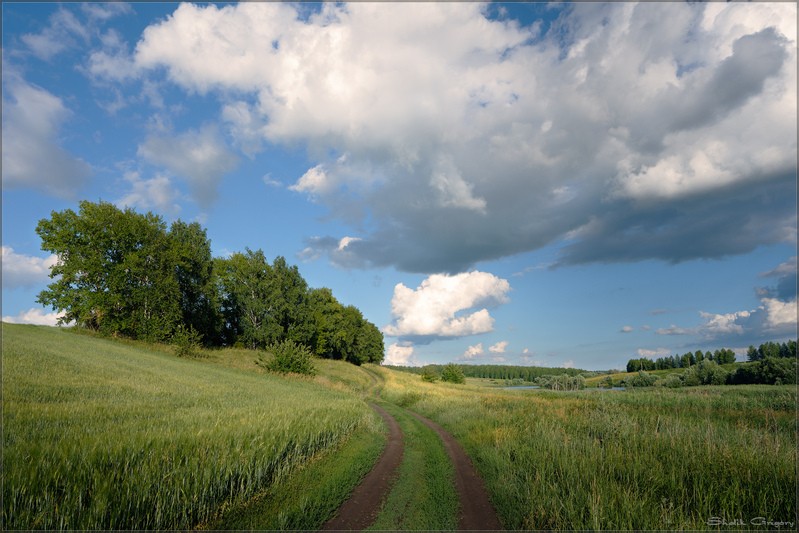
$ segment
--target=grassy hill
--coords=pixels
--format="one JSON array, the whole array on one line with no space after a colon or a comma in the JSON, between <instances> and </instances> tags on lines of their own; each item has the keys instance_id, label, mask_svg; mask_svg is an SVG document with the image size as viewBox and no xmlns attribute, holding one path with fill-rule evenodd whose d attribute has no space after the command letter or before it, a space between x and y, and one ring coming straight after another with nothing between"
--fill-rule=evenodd
<instances>
[{"instance_id":1,"label":"grassy hill","mask_svg":"<svg viewBox=\"0 0 799 533\"><path fill-rule=\"evenodd\" d=\"M381 423L356 391L365 390L373 381L363 370L345 362L319 361L322 368L318 379L287 378L264 374L255 367L253 352L232 349L207 352L204 361L175 358L168 348L94 337L54 328L3 324L3 529L184 529L216 523L222 512L272 490L271 498L289 505L275 511L274 526L315 527L314 516L336 508L378 454L382 444ZM333 474L325 467L316 482L312 501L297 502L278 492L291 474L319 461L336 464L336 456L347 456L345 468Z\"/></svg>"}]
</instances>

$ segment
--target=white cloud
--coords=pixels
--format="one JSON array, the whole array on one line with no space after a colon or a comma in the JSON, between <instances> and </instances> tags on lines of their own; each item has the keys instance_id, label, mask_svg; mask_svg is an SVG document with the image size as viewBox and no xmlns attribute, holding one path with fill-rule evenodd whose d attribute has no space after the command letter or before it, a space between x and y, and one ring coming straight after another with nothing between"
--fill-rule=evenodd
<instances>
[{"instance_id":1,"label":"white cloud","mask_svg":"<svg viewBox=\"0 0 799 533\"><path fill-rule=\"evenodd\" d=\"M779 330L796 331L797 325L797 298L790 301L784 301L774 298L765 298L761 300L765 308L766 314L765 326L767 330Z\"/></svg>"},{"instance_id":2,"label":"white cloud","mask_svg":"<svg viewBox=\"0 0 799 533\"><path fill-rule=\"evenodd\" d=\"M574 368L575 366L575 364L573 360L566 360L568 361L564 361L561 365L562 368Z\"/></svg>"},{"instance_id":3,"label":"white cloud","mask_svg":"<svg viewBox=\"0 0 799 533\"><path fill-rule=\"evenodd\" d=\"M375 223L356 250L365 265L391 265L412 272L464 271L479 262L534 249L570 235L577 238L564 252L564 262L660 258L671 261L742 253L764 243L795 239L795 189L796 151L796 5L788 4L577 3L569 6L547 34L509 22L485 19L484 6L474 3L326 3L308 17L297 17L298 6L281 3L244 3L224 7L181 4L172 16L145 29L133 56L139 69L165 71L167 78L189 92L219 93L224 119L236 144L250 156L268 142L305 144L314 162L292 189L311 194L345 220L369 216ZM768 185L766 205L751 206L751 195ZM349 156L347 165L335 164L341 153ZM705 215L709 200L715 206L713 218ZM693 234L693 246L684 246L687 232Z\"/></svg>"},{"instance_id":4,"label":"white cloud","mask_svg":"<svg viewBox=\"0 0 799 533\"><path fill-rule=\"evenodd\" d=\"M174 214L180 211L180 207L176 202L178 195L167 176L159 174L149 179L143 179L138 172L129 171L125 173L124 180L130 184L130 191L116 202L117 206L137 208L144 211L154 210L160 213Z\"/></svg>"},{"instance_id":5,"label":"white cloud","mask_svg":"<svg viewBox=\"0 0 799 533\"><path fill-rule=\"evenodd\" d=\"M624 333L629 333L635 330L634 329L632 326L626 325L621 328L621 332Z\"/></svg>"},{"instance_id":6,"label":"white cloud","mask_svg":"<svg viewBox=\"0 0 799 533\"><path fill-rule=\"evenodd\" d=\"M61 8L50 17L48 25L39 33L24 34L21 39L35 56L47 61L74 44L76 36L85 42L89 36L89 31L77 17L69 10Z\"/></svg>"},{"instance_id":7,"label":"white cloud","mask_svg":"<svg viewBox=\"0 0 799 533\"><path fill-rule=\"evenodd\" d=\"M659 335L690 335L696 333L696 329L683 328L672 324L667 328L658 328L655 332Z\"/></svg>"},{"instance_id":8,"label":"white cloud","mask_svg":"<svg viewBox=\"0 0 799 533\"><path fill-rule=\"evenodd\" d=\"M190 130L176 136L152 134L138 148L138 154L150 163L161 166L186 180L196 201L204 208L209 207L217 197L217 189L223 176L234 169L238 160L227 148L216 127L208 125L198 130Z\"/></svg>"},{"instance_id":9,"label":"white cloud","mask_svg":"<svg viewBox=\"0 0 799 533\"><path fill-rule=\"evenodd\" d=\"M797 274L797 256L793 256L786 261L782 263L772 270L760 274L760 277L776 277L791 276L795 277Z\"/></svg>"},{"instance_id":10,"label":"white cloud","mask_svg":"<svg viewBox=\"0 0 799 533\"><path fill-rule=\"evenodd\" d=\"M482 343L477 344L472 346L468 346L461 358L465 360L470 360L485 354Z\"/></svg>"},{"instance_id":11,"label":"white cloud","mask_svg":"<svg viewBox=\"0 0 799 533\"><path fill-rule=\"evenodd\" d=\"M653 350L651 349L638 349L637 353L639 357L654 358L664 357L671 354L671 350L664 348L658 348Z\"/></svg>"},{"instance_id":12,"label":"white cloud","mask_svg":"<svg viewBox=\"0 0 799 533\"><path fill-rule=\"evenodd\" d=\"M494 353L505 353L507 347L509 343L508 341L500 341L493 345L488 348L489 352Z\"/></svg>"},{"instance_id":13,"label":"white cloud","mask_svg":"<svg viewBox=\"0 0 799 533\"><path fill-rule=\"evenodd\" d=\"M399 366L418 366L414 358L413 359L414 349L413 344L407 343L394 343L389 345L386 351L386 355L383 364Z\"/></svg>"},{"instance_id":14,"label":"white cloud","mask_svg":"<svg viewBox=\"0 0 799 533\"><path fill-rule=\"evenodd\" d=\"M83 160L75 158L59 145L58 138L62 126L72 114L64 105L61 99L45 90L29 84L13 74L5 84L2 125L2 188L25 187L71 199L79 188L87 182L91 169Z\"/></svg>"},{"instance_id":15,"label":"white cloud","mask_svg":"<svg viewBox=\"0 0 799 533\"><path fill-rule=\"evenodd\" d=\"M322 165L318 165L305 172L300 178L295 185L290 186L289 189L298 192L305 192L312 195L319 194L323 194L331 190L332 185Z\"/></svg>"},{"instance_id":16,"label":"white cloud","mask_svg":"<svg viewBox=\"0 0 799 533\"><path fill-rule=\"evenodd\" d=\"M732 313L720 314L713 314L700 311L700 315L706 322L699 327L699 333L706 337L713 338L725 335L735 334L739 335L744 333L744 326L738 322L742 319L748 319L752 312L744 310Z\"/></svg>"},{"instance_id":17,"label":"white cloud","mask_svg":"<svg viewBox=\"0 0 799 533\"><path fill-rule=\"evenodd\" d=\"M3 321L5 322L17 324L29 324L51 326L56 326L58 319L62 317L63 313L52 312L46 314L42 308L32 308L26 311L22 311L14 316L3 316Z\"/></svg>"},{"instance_id":18,"label":"white cloud","mask_svg":"<svg viewBox=\"0 0 799 533\"><path fill-rule=\"evenodd\" d=\"M391 304L393 323L384 327L383 332L390 336L403 337L459 337L492 331L494 320L486 308L476 309L481 306L508 302L507 293L511 290L508 281L485 272L473 271L455 275L436 274L428 277L414 291L401 283L396 284Z\"/></svg>"},{"instance_id":19,"label":"white cloud","mask_svg":"<svg viewBox=\"0 0 799 533\"><path fill-rule=\"evenodd\" d=\"M16 253L12 247L6 246L2 246L2 284L4 288L30 287L46 283L49 279L50 268L59 262L56 255L51 255L45 258L24 255Z\"/></svg>"}]
</instances>

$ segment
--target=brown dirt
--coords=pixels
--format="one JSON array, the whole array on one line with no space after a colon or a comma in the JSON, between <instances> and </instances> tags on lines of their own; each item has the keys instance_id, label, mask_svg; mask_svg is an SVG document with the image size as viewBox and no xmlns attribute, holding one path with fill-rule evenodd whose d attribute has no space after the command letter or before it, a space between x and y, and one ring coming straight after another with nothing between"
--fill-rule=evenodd
<instances>
[{"instance_id":1,"label":"brown dirt","mask_svg":"<svg viewBox=\"0 0 799 533\"><path fill-rule=\"evenodd\" d=\"M396 420L383 409L375 404L370 405L384 419L389 430L388 442L382 454L373 468L355 489L349 498L339 509L336 515L325 524L322 529L326 531L341 530L341 531L362 530L373 524L389 491L397 475L397 471L403 457L403 442L402 433Z\"/></svg>"},{"instance_id":2,"label":"brown dirt","mask_svg":"<svg viewBox=\"0 0 799 533\"><path fill-rule=\"evenodd\" d=\"M461 446L449 433L436 423L416 413L408 411L415 417L437 433L443 441L445 449L453 463L455 471L455 483L460 503L460 514L458 524L458 530L502 530L502 526L490 501L483 482L477 473L470 459Z\"/></svg>"}]
</instances>

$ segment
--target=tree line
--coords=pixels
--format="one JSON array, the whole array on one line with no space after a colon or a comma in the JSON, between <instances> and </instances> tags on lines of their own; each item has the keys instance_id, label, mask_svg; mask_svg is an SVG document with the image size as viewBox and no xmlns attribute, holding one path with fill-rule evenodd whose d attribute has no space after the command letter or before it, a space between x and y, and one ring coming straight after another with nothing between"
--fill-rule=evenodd
<instances>
[{"instance_id":1,"label":"tree line","mask_svg":"<svg viewBox=\"0 0 799 533\"><path fill-rule=\"evenodd\" d=\"M647 358L638 358L630 359L626 366L627 372L632 372L671 369L676 368L688 368L698 364L705 360L713 361L719 365L734 363L736 359L733 350L722 348L712 352L708 351L703 353L700 349L693 353L689 352L682 355L662 357L654 360ZM769 357L782 358L796 358L796 341L790 340L783 343L767 342L756 348L750 345L747 352L747 360L751 362L764 360Z\"/></svg>"},{"instance_id":2,"label":"tree line","mask_svg":"<svg viewBox=\"0 0 799 533\"><path fill-rule=\"evenodd\" d=\"M528 382L533 382L536 378L547 375L564 374L571 376L582 374L587 376L595 373L573 368L558 368L527 366L501 365L480 365L465 364L456 365L466 377L505 380L519 379ZM432 364L421 367L387 366L389 368L419 374L427 372L440 375L445 365Z\"/></svg>"},{"instance_id":3,"label":"tree line","mask_svg":"<svg viewBox=\"0 0 799 533\"><path fill-rule=\"evenodd\" d=\"M105 334L155 341L169 342L176 338L188 336L207 346L238 346L256 349L287 341L306 346L315 356L345 360L357 364L382 361L384 353L383 335L356 307L341 305L328 288L309 288L298 269L279 256L270 264L261 250L237 252L227 257L213 257L206 231L200 224L176 221L168 228L162 218L151 213L141 214L129 208L122 210L110 203L81 201L78 214L71 209L51 213L51 218L39 220L36 230L42 241L42 249L57 255L58 261L51 269L52 283L38 295L37 302L63 312L59 324L69 323Z\"/></svg>"},{"instance_id":4,"label":"tree line","mask_svg":"<svg viewBox=\"0 0 799 533\"><path fill-rule=\"evenodd\" d=\"M695 353L690 352L680 355L661 357L654 360L645 357L632 359L627 362L626 369L627 372L647 371L680 368L688 368L705 360L713 361L721 365L735 362L735 352L729 349L724 348L718 349L714 352L697 350Z\"/></svg>"}]
</instances>

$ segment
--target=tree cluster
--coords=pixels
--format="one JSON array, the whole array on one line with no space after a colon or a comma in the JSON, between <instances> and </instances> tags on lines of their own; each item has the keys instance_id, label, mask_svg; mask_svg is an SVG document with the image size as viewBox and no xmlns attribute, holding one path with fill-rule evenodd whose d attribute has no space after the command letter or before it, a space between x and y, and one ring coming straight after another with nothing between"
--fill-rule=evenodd
<instances>
[{"instance_id":1,"label":"tree cluster","mask_svg":"<svg viewBox=\"0 0 799 533\"><path fill-rule=\"evenodd\" d=\"M767 358L796 358L797 354L797 342L794 340L790 340L782 343L768 342L762 344L757 348L750 345L747 351L747 360L751 362L757 361L761 361Z\"/></svg>"},{"instance_id":2,"label":"tree cluster","mask_svg":"<svg viewBox=\"0 0 799 533\"><path fill-rule=\"evenodd\" d=\"M572 376L580 374L587 376L595 373L573 368L566 369L562 368L529 366L499 365L478 365L464 364L458 366L466 377L502 380L509 380L520 379L526 382L532 382L538 377L546 375L565 374ZM402 371L419 374L431 373L440 375L443 365L432 364L421 367L389 366L387 367Z\"/></svg>"},{"instance_id":3,"label":"tree cluster","mask_svg":"<svg viewBox=\"0 0 799 533\"><path fill-rule=\"evenodd\" d=\"M689 352L682 355L667 356L653 360L645 357L641 358L630 359L626 366L626 371L631 372L661 370L679 368L688 368L698 364L705 360L713 361L720 365L727 364L735 362L735 352L729 349L724 348L713 351L702 352L700 349L693 353Z\"/></svg>"},{"instance_id":4,"label":"tree cluster","mask_svg":"<svg viewBox=\"0 0 799 533\"><path fill-rule=\"evenodd\" d=\"M534 382L539 386L543 388L559 391L568 391L581 390L585 388L585 378L581 375L558 374L560 375L546 375L535 378Z\"/></svg>"},{"instance_id":5,"label":"tree cluster","mask_svg":"<svg viewBox=\"0 0 799 533\"><path fill-rule=\"evenodd\" d=\"M70 209L52 213L51 218L40 220L36 230L42 240L42 249L57 254L58 260L49 273L54 282L39 294L38 301L64 313L59 323L71 323L106 334L157 341L192 338L208 346L240 346L260 349L286 340L304 346L317 356L345 360L358 364L382 361L384 350L382 333L354 307L341 305L327 288L310 289L296 266L290 266L283 257L277 257L270 265L261 250L236 253L226 258L213 258L206 230L197 223L175 222L168 228L161 218L151 213L140 214L130 209L121 210L111 203L82 201L78 213Z\"/></svg>"}]
</instances>

